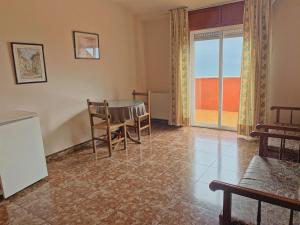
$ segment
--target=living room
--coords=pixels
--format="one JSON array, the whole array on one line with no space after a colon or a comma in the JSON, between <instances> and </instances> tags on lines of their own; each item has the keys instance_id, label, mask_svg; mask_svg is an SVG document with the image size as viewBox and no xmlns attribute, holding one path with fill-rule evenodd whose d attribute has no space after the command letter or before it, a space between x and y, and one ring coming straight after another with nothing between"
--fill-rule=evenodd
<instances>
[{"instance_id":1,"label":"living room","mask_svg":"<svg viewBox=\"0 0 300 225\"><path fill-rule=\"evenodd\" d=\"M0 19L0 155L0 224L220 224L234 224L236 218L243 224L299 224L299 188L300 92L299 87L300 56L298 18L300 4L298 0L253 0L238 1L216 0L155 0L151 1L137 0L54 0L36 1L1 0ZM273 171L268 165L280 164L290 176L268 178L259 175ZM258 187L247 182L252 179L264 183ZM252 200L237 199L239 194ZM249 207L254 211L249 217Z\"/></svg>"}]
</instances>

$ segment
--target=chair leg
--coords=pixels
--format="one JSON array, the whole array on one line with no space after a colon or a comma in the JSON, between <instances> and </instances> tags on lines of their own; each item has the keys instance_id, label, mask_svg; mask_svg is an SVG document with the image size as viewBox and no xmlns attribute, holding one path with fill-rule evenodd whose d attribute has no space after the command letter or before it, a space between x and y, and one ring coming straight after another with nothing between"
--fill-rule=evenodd
<instances>
[{"instance_id":1,"label":"chair leg","mask_svg":"<svg viewBox=\"0 0 300 225\"><path fill-rule=\"evenodd\" d=\"M149 125L148 130L150 136L151 134L151 118L149 114L148 121Z\"/></svg>"},{"instance_id":2,"label":"chair leg","mask_svg":"<svg viewBox=\"0 0 300 225\"><path fill-rule=\"evenodd\" d=\"M124 144L124 150L127 150L127 129L125 124L123 130Z\"/></svg>"},{"instance_id":3,"label":"chair leg","mask_svg":"<svg viewBox=\"0 0 300 225\"><path fill-rule=\"evenodd\" d=\"M94 136L94 131L92 128L91 132L92 136L92 143L93 149L93 153L96 153L96 145L94 137L95 135Z\"/></svg>"},{"instance_id":4,"label":"chair leg","mask_svg":"<svg viewBox=\"0 0 300 225\"><path fill-rule=\"evenodd\" d=\"M134 120L135 128L134 128L136 135L138 132L138 120L136 119Z\"/></svg>"},{"instance_id":5,"label":"chair leg","mask_svg":"<svg viewBox=\"0 0 300 225\"><path fill-rule=\"evenodd\" d=\"M110 129L107 129L107 139L109 140L107 140L109 151L109 157L111 157L112 153L112 138Z\"/></svg>"},{"instance_id":6,"label":"chair leg","mask_svg":"<svg viewBox=\"0 0 300 225\"><path fill-rule=\"evenodd\" d=\"M141 139L141 121L139 117L137 120L137 124L138 138L139 142Z\"/></svg>"},{"instance_id":7,"label":"chair leg","mask_svg":"<svg viewBox=\"0 0 300 225\"><path fill-rule=\"evenodd\" d=\"M92 136L92 143L93 149L93 153L96 153L96 147L95 140Z\"/></svg>"}]
</instances>

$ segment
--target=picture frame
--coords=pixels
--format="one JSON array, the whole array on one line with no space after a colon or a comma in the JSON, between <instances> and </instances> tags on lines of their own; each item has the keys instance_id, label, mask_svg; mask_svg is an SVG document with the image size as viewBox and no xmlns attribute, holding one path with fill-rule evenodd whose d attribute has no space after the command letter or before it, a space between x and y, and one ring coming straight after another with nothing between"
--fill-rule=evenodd
<instances>
[{"instance_id":1,"label":"picture frame","mask_svg":"<svg viewBox=\"0 0 300 225\"><path fill-rule=\"evenodd\" d=\"M96 33L85 32L79 31L73 31L73 37L74 49L75 59L92 59L99 60L100 58L100 52L99 35Z\"/></svg>"},{"instance_id":2,"label":"picture frame","mask_svg":"<svg viewBox=\"0 0 300 225\"><path fill-rule=\"evenodd\" d=\"M44 48L43 44L28 43L12 42L11 45L11 49L12 51L14 68L16 84L42 83L47 82L47 76L45 60L44 53Z\"/></svg>"}]
</instances>

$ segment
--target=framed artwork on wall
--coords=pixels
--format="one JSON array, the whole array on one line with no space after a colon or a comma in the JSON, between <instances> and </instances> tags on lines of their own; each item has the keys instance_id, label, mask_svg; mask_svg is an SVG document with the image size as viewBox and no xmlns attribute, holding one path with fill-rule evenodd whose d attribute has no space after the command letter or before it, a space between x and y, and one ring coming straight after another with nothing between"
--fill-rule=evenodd
<instances>
[{"instance_id":1,"label":"framed artwork on wall","mask_svg":"<svg viewBox=\"0 0 300 225\"><path fill-rule=\"evenodd\" d=\"M74 51L76 60L77 59L100 59L100 54L99 39L99 35L95 33L82 32L78 31L73 31Z\"/></svg>"},{"instance_id":2,"label":"framed artwork on wall","mask_svg":"<svg viewBox=\"0 0 300 225\"><path fill-rule=\"evenodd\" d=\"M47 77L45 64L44 51L43 45L41 44L22 43L12 42L11 45L15 72L16 82L18 84L34 83L38 83L47 82Z\"/></svg>"}]
</instances>

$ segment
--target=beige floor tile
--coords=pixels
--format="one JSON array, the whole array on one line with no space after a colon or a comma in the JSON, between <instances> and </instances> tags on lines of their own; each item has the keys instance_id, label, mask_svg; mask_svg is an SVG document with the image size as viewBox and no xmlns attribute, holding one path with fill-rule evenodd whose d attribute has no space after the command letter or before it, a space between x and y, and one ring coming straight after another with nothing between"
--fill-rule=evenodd
<instances>
[{"instance_id":1,"label":"beige floor tile","mask_svg":"<svg viewBox=\"0 0 300 225\"><path fill-rule=\"evenodd\" d=\"M129 142L127 151L121 150L114 150L111 158L106 157L108 152L105 146L97 148L97 153L93 154L91 149L86 149L53 158L48 162L49 177L37 183L18 193L7 200L0 200L0 224L27 225L69 225L119 225L141 225L160 224L185 225L202 224L213 225L218 223L218 215L222 206L222 192L211 192L208 185L214 179L235 183L238 181L249 161L256 152L257 144L237 139L237 133L190 127L186 128L174 128L164 125L154 124L152 137L143 136L141 145Z\"/></svg>"}]
</instances>

